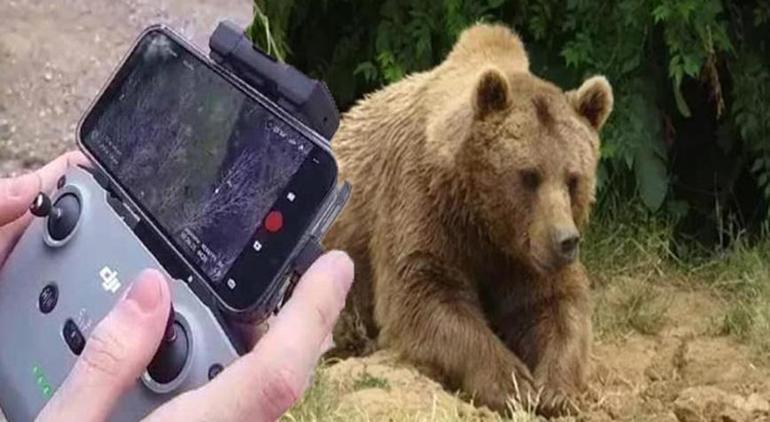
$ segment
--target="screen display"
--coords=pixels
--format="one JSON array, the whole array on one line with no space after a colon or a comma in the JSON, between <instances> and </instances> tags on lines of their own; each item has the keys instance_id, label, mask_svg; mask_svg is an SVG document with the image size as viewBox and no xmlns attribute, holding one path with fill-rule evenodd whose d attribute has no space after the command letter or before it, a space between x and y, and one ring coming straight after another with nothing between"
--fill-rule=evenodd
<instances>
[{"instance_id":1,"label":"screen display","mask_svg":"<svg viewBox=\"0 0 770 422\"><path fill-rule=\"evenodd\" d=\"M138 44L81 127L81 142L185 256L220 293L229 292L235 302L249 302L244 297L263 291L254 285L260 277L269 277L291 250L291 236L300 236L336 178L336 169L330 156L300 131L229 81L181 44L162 31L150 31Z\"/></svg>"}]
</instances>

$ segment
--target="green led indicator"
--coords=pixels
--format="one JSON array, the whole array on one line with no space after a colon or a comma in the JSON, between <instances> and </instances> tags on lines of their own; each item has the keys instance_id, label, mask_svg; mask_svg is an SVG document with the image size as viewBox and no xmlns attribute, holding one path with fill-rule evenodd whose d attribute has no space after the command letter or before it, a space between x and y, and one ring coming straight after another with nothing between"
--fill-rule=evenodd
<instances>
[{"instance_id":1,"label":"green led indicator","mask_svg":"<svg viewBox=\"0 0 770 422\"><path fill-rule=\"evenodd\" d=\"M32 372L35 377L36 384L45 398L50 398L53 392L52 388L48 382L42 370L38 365L33 365Z\"/></svg>"}]
</instances>

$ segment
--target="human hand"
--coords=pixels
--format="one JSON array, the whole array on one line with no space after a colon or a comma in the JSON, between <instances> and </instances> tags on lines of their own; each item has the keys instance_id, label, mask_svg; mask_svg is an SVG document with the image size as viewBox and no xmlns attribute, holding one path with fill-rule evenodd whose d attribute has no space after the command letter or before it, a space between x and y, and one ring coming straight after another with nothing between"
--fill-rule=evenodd
<instances>
[{"instance_id":1,"label":"human hand","mask_svg":"<svg viewBox=\"0 0 770 422\"><path fill-rule=\"evenodd\" d=\"M60 177L64 174L68 166L80 164L87 165L89 160L80 152L70 152L60 156L39 170L18 177L0 179L0 268L31 220L32 216L28 211L29 206L39 192L51 193Z\"/></svg>"},{"instance_id":2,"label":"human hand","mask_svg":"<svg viewBox=\"0 0 770 422\"><path fill-rule=\"evenodd\" d=\"M303 395L320 357L331 344L331 333L353 279L353 264L345 253L334 251L321 257L300 280L291 299L271 323L269 329L252 351L238 359L207 385L174 398L148 416L147 421L183 420L188 421L273 421L288 410ZM38 420L47 421L63 420L98 421L107 420L122 394L134 385L145 370L157 349L164 330L170 302L170 291L161 274L155 271L145 271L131 287L128 294L97 326L87 341L86 347L67 379L41 413Z\"/></svg>"}]
</instances>

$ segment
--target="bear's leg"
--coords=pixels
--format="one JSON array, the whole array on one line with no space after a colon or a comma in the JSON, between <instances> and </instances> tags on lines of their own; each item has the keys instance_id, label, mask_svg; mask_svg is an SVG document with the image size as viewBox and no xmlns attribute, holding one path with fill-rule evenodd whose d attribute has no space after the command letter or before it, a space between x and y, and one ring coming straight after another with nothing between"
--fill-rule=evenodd
<instances>
[{"instance_id":1,"label":"bear's leg","mask_svg":"<svg viewBox=\"0 0 770 422\"><path fill-rule=\"evenodd\" d=\"M516 397L527 404L535 394L533 379L527 367L491 330L482 310L472 283L461 273L450 269L451 265L410 257L397 266L381 265L376 270L375 314L380 325L380 341L382 345L393 349L403 358L447 384L452 388L459 388L473 396L476 404L486 405L495 410L505 411L509 397Z\"/></svg>"},{"instance_id":2,"label":"bear's leg","mask_svg":"<svg viewBox=\"0 0 770 422\"><path fill-rule=\"evenodd\" d=\"M588 282L582 271L567 271L554 279L554 285L562 287L557 295L527 309L526 313L533 323L523 332L504 335L512 349L517 352L532 370L536 387L542 390L537 412L547 416L573 414L578 412L574 399L585 389L591 338L591 308L588 296Z\"/></svg>"},{"instance_id":3,"label":"bear's leg","mask_svg":"<svg viewBox=\"0 0 770 422\"><path fill-rule=\"evenodd\" d=\"M356 230L357 226L350 223L351 218L347 213L343 215L326 238L325 244L331 248L338 248L346 251L355 264L355 275L354 282L348 295L345 306L335 326L333 335L335 347L324 356L330 358L344 358L371 354L376 348L377 329L374 319L374 302L372 292L372 279L371 262L367 248L368 237L360 230Z\"/></svg>"}]
</instances>

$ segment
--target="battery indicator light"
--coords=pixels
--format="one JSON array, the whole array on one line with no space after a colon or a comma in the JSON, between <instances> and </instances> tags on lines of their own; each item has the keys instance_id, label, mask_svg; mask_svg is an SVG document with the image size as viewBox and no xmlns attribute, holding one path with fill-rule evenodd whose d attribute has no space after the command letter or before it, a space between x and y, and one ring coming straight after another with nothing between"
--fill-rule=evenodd
<instances>
[{"instance_id":1,"label":"battery indicator light","mask_svg":"<svg viewBox=\"0 0 770 422\"><path fill-rule=\"evenodd\" d=\"M53 393L53 389L48 382L42 370L37 364L32 367L32 371L35 378L35 381L43 396L47 399L51 397Z\"/></svg>"}]
</instances>

